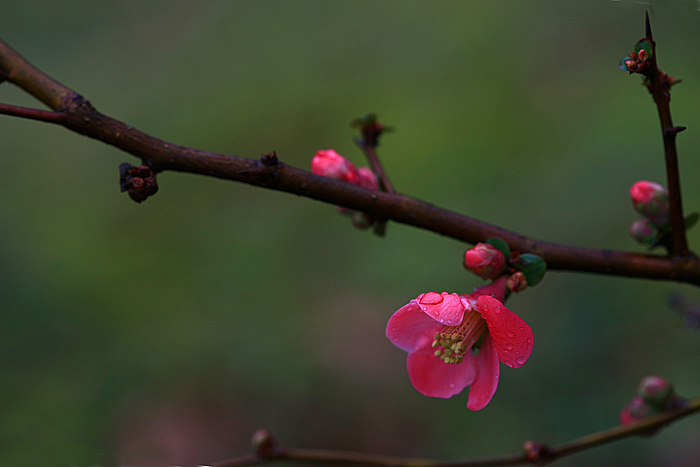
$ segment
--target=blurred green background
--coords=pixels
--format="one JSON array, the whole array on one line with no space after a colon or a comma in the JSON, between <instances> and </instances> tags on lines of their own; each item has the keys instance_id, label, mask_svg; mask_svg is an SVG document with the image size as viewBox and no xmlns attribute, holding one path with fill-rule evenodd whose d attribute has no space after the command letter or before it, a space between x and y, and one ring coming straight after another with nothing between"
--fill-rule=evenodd
<instances>
[{"instance_id":1,"label":"blurred green background","mask_svg":"<svg viewBox=\"0 0 700 467\"><path fill-rule=\"evenodd\" d=\"M386 239L355 229L328 204L201 176L164 172L158 195L139 206L118 190L118 164L137 160L113 148L47 124L0 116L0 465L114 466L206 463L249 452L250 434L262 426L289 445L451 459L480 459L516 453L526 438L554 444L616 425L619 411L644 375L656 373L672 381L683 396L700 396L700 334L682 329L679 316L666 307L667 294L678 291L700 300L698 289L671 283L553 272L537 287L512 298L508 305L532 326L536 341L531 360L517 371L503 367L500 386L491 404L479 413L466 410L466 393L449 400L424 398L410 386L403 354L384 338L384 326L391 313L420 293L432 290L466 292L483 282L461 269L464 244L407 226L390 223ZM627 235L634 219L627 189L640 178L666 183L657 111L639 79L615 68L643 34L645 4L629 1L122 1L4 1L0 18L0 36L42 70L87 97L99 110L160 138L188 146L252 158L275 149L283 162L306 169L316 149L333 148L363 166L348 122L371 111L396 131L383 138L379 154L398 191L540 239L573 245L643 251ZM661 68L685 82L673 90L674 123L690 128L678 139L686 210L700 210L700 186L695 182L700 165L700 15L696 1L655 1L650 10ZM697 465L700 454L700 416L678 422L654 437L630 439L564 459L556 465ZM9 84L1 85L0 102L37 105ZM689 233L692 247L700 243L700 227Z\"/></svg>"}]
</instances>

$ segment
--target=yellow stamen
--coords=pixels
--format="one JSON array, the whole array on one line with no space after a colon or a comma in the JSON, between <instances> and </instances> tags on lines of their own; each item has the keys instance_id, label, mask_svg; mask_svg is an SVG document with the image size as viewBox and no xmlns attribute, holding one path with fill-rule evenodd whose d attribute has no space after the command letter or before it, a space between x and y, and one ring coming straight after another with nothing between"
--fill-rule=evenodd
<instances>
[{"instance_id":1,"label":"yellow stamen","mask_svg":"<svg viewBox=\"0 0 700 467\"><path fill-rule=\"evenodd\" d=\"M480 338L486 328L486 322L476 310L466 310L464 318L462 322L459 326L445 326L441 331L436 333L432 346L436 350L434 354L446 363L451 364L461 363L466 353L471 350L476 341Z\"/></svg>"}]
</instances>

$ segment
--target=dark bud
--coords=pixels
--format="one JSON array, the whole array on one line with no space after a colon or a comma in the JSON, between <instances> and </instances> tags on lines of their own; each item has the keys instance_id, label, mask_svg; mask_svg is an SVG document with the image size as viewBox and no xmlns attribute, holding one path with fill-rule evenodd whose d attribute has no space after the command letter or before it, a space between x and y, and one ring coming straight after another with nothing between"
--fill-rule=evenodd
<instances>
[{"instance_id":1,"label":"dark bud","mask_svg":"<svg viewBox=\"0 0 700 467\"><path fill-rule=\"evenodd\" d=\"M251 444L257 455L264 458L277 457L281 456L284 450L277 442L268 430L264 429L258 429L252 436Z\"/></svg>"},{"instance_id":2,"label":"dark bud","mask_svg":"<svg viewBox=\"0 0 700 467\"><path fill-rule=\"evenodd\" d=\"M523 451L525 452L528 462L534 465L544 465L549 460L551 456L551 452L547 445L539 442L531 441L526 441L523 445Z\"/></svg>"},{"instance_id":3,"label":"dark bud","mask_svg":"<svg viewBox=\"0 0 700 467\"><path fill-rule=\"evenodd\" d=\"M126 191L132 200L141 203L149 197L154 195L158 190L158 186L155 173L150 167L144 166L135 167L128 163L124 163L119 166L120 174L120 188L122 192Z\"/></svg>"}]
</instances>

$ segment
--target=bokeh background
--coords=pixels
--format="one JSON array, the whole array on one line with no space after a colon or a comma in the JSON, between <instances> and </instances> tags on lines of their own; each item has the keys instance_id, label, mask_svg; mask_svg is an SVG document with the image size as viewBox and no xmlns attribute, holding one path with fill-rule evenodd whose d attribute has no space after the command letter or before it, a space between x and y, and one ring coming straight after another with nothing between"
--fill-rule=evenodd
<instances>
[{"instance_id":1,"label":"bokeh background","mask_svg":"<svg viewBox=\"0 0 700 467\"><path fill-rule=\"evenodd\" d=\"M390 224L385 239L355 229L328 204L201 176L165 172L159 176L160 193L139 206L118 190L118 165L137 160L113 148L47 124L0 116L0 465L109 466L199 464L248 453L251 432L265 426L284 444L444 459L477 459L517 453L526 438L554 444L616 425L618 413L645 374L664 375L684 396L700 395L700 333L687 330L665 302L674 291L700 301L698 289L673 283L551 272L540 285L508 301L535 331L535 349L529 362L517 371L503 367L500 386L491 404L479 413L466 410L466 393L449 400L424 398L411 387L405 369L405 354L386 341L383 328L392 312L420 293L430 290L468 292L482 281L461 269L464 244L407 226ZM348 122L371 111L396 130L383 138L379 153L398 191L537 238L572 245L642 251L627 235L635 216L628 197L629 186L640 178L666 183L657 111L639 79L617 70L617 63L643 34L644 9L650 9L661 68L685 81L674 90L672 107L676 124L689 127L678 139L686 210L700 210L700 158L700 15L696 1L654 1L652 6L630 1L183 1L4 1L0 11L0 36L41 69L86 96L99 110L163 139L197 148L253 158L275 149L283 162L305 168L318 148L333 148L363 166ZM564 459L556 465L697 465L700 454L700 417L678 422L654 437L630 439ZM9 84L1 85L0 102L37 105ZM700 244L700 228L690 232L691 246Z\"/></svg>"}]
</instances>

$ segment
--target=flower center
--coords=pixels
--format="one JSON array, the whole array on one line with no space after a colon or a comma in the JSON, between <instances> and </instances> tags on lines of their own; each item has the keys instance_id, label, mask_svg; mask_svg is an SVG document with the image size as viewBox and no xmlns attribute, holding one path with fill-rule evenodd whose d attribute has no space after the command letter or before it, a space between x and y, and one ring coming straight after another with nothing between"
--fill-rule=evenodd
<instances>
[{"instance_id":1,"label":"flower center","mask_svg":"<svg viewBox=\"0 0 700 467\"><path fill-rule=\"evenodd\" d=\"M434 355L450 365L462 362L466 353L472 349L474 345L483 334L486 328L486 322L476 310L466 310L464 318L462 322L459 326L446 326L440 331L436 333L431 347L436 348Z\"/></svg>"}]
</instances>

